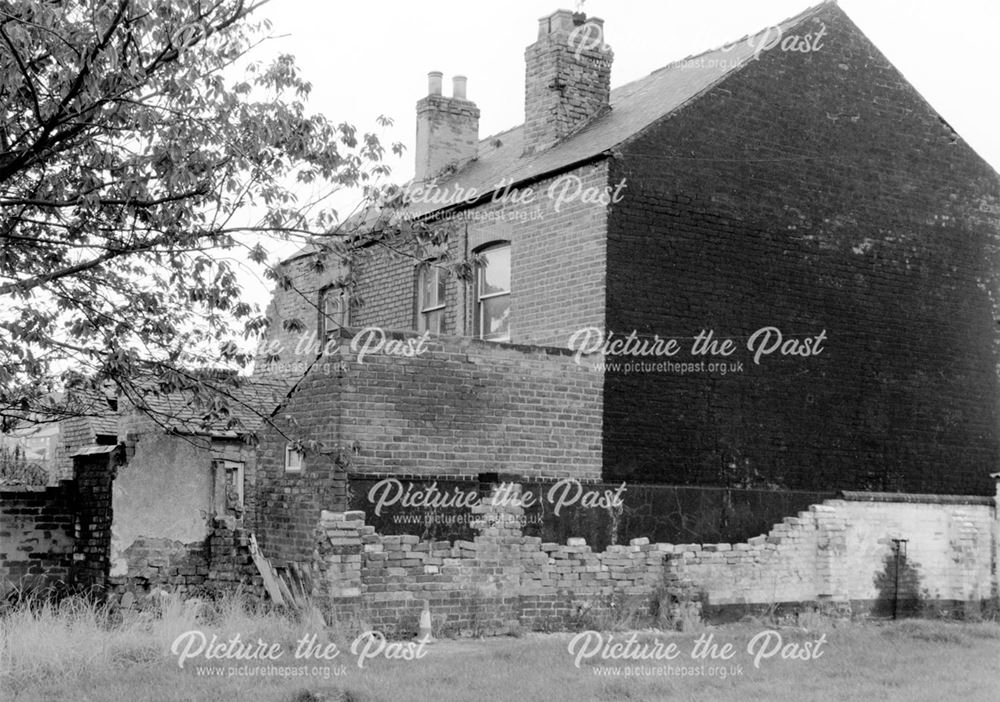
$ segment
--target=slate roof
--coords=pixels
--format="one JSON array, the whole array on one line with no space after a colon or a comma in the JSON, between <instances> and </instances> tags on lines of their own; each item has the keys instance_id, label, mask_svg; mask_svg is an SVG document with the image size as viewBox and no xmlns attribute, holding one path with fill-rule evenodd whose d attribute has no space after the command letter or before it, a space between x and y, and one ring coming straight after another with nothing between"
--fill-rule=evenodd
<instances>
[{"instance_id":1,"label":"slate roof","mask_svg":"<svg viewBox=\"0 0 1000 702\"><path fill-rule=\"evenodd\" d=\"M181 391L166 393L149 392L141 398L152 420L165 429L179 433L235 437L256 431L281 403L287 394L289 388L285 383L240 378L238 384L220 383L214 384L227 402L228 412L220 413L218 409L198 398L191 391Z\"/></svg>"},{"instance_id":2,"label":"slate roof","mask_svg":"<svg viewBox=\"0 0 1000 702\"><path fill-rule=\"evenodd\" d=\"M473 187L481 196L489 196L502 182L516 184L537 179L598 157L640 133L659 120L680 110L756 59L755 53L769 31L773 37L773 26L724 46L671 63L645 77L613 89L610 94L611 109L552 147L530 155L523 155L523 125L480 140L478 157L448 177L439 179L436 185L440 192L454 192L459 185L466 193ZM836 0L827 0L777 25L784 37L796 27L817 15ZM410 216L425 216L448 206L434 203L416 203L409 208ZM363 212L350 228L357 229L359 221L368 226L378 223L377 215ZM312 253L317 247L308 243L286 261Z\"/></svg>"}]
</instances>

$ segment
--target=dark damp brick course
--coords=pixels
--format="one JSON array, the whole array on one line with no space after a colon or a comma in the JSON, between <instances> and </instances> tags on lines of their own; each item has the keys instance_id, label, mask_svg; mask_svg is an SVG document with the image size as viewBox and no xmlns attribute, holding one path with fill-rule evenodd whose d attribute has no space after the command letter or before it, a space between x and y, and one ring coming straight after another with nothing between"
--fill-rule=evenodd
<instances>
[{"instance_id":1,"label":"dark damp brick course","mask_svg":"<svg viewBox=\"0 0 1000 702\"><path fill-rule=\"evenodd\" d=\"M594 491L602 497L619 491L621 483L595 482L580 483L578 488L553 481L518 481L525 491L530 491L536 498L519 519L524 534L560 543L575 537L584 538L598 551L612 544L627 544L631 539L647 537L654 541L673 543L739 541L764 533L786 516L807 509L809 505L836 496L833 492L747 490L626 484L621 493L621 508L585 507L580 504L582 498L561 507L557 516L554 509L561 496L570 501L579 491ZM470 540L475 532L470 525L474 518L472 511L464 507L405 507L401 501L383 505L378 516L374 511L378 493L371 494L383 478L376 476L349 476L347 509L364 511L368 525L373 525L378 533L389 535L413 534L429 540ZM438 495L453 496L474 493L480 500L490 494L496 483L484 483L474 480L447 480L404 476L398 479L404 490L426 491L433 485Z\"/></svg>"}]
</instances>

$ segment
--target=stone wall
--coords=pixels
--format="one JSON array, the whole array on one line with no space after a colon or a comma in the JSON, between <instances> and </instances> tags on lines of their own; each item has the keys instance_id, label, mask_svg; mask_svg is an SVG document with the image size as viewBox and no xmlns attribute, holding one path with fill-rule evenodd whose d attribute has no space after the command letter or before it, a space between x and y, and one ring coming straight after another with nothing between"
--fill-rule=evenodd
<instances>
[{"instance_id":1,"label":"stone wall","mask_svg":"<svg viewBox=\"0 0 1000 702\"><path fill-rule=\"evenodd\" d=\"M688 600L711 617L731 616L782 605L800 609L830 605L878 616L933 607L968 613L996 600L996 510L993 499L876 495L845 495L854 499L827 500L775 526L769 533L737 544L656 544L643 537L595 554L583 539L572 538L562 545L523 535L519 523L523 508L487 497L477 508L476 537L470 541L424 541L413 535L382 536L364 522L364 512L323 512L316 531L316 549L312 565L315 590L337 616L359 617L370 624L399 634L414 630L426 602L436 626L450 632L504 632L516 627L539 629L562 628L598 614L609 615L615 605L629 599L647 613L664 617ZM896 559L894 539L907 539L906 552Z\"/></svg>"},{"instance_id":2,"label":"stone wall","mask_svg":"<svg viewBox=\"0 0 1000 702\"><path fill-rule=\"evenodd\" d=\"M61 584L69 581L73 565L74 533L73 499L75 495L75 485L70 481L61 481L58 486L42 487L0 487L0 597L12 589L30 590Z\"/></svg>"}]
</instances>

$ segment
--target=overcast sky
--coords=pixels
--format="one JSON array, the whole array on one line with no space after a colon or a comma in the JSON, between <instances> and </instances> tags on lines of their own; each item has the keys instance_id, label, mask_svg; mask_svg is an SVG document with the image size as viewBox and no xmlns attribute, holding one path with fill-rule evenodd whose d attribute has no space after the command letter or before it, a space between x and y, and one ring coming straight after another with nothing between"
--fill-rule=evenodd
<instances>
[{"instance_id":1,"label":"overcast sky","mask_svg":"<svg viewBox=\"0 0 1000 702\"><path fill-rule=\"evenodd\" d=\"M293 54L314 88L309 107L337 121L347 120L363 130L376 130L375 119L381 113L395 119L395 127L381 133L389 141L403 141L409 149L404 158L391 160L396 181L403 182L413 174L414 103L426 94L426 72L437 69L445 73L445 95L450 95L451 75L464 74L469 78L468 95L481 109L480 137L502 131L523 122L524 48L536 39L537 19L559 8L576 9L576 0L511 0L493 3L467 0L273 0L260 11L274 22L273 34L286 35L263 46L256 55L263 60L282 51ZM841 7L917 89L979 154L1000 171L1000 61L995 43L1000 24L1000 0L840 0ZM804 0L722 0L586 0L584 12L605 19L605 40L613 49L612 88L641 77L671 62L718 46L777 23L817 3Z\"/></svg>"}]
</instances>

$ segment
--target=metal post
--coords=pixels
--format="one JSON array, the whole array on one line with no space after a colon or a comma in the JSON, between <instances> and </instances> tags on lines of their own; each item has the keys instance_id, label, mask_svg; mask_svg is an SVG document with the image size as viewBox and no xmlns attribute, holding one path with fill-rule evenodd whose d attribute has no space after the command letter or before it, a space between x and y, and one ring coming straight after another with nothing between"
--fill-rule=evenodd
<instances>
[{"instance_id":1,"label":"metal post","mask_svg":"<svg viewBox=\"0 0 1000 702\"><path fill-rule=\"evenodd\" d=\"M893 620L898 619L898 610L899 590L901 561L905 562L907 543L908 539L892 539L894 545L895 555L895 581L893 605Z\"/></svg>"}]
</instances>

